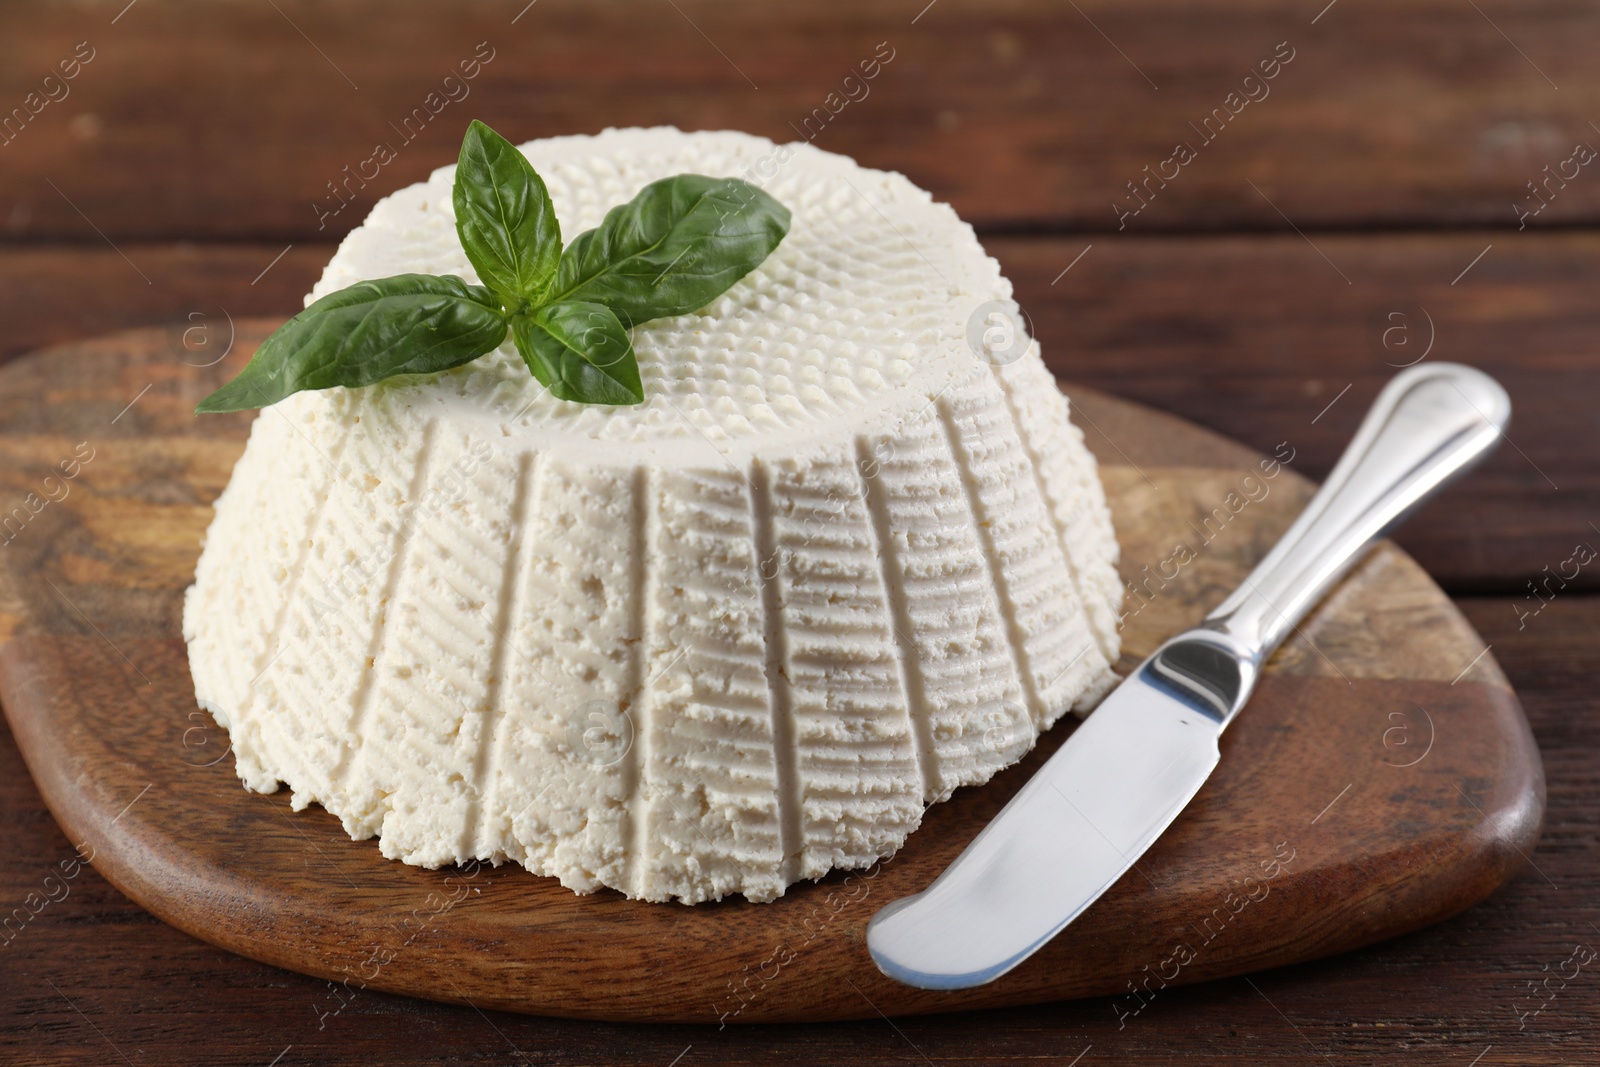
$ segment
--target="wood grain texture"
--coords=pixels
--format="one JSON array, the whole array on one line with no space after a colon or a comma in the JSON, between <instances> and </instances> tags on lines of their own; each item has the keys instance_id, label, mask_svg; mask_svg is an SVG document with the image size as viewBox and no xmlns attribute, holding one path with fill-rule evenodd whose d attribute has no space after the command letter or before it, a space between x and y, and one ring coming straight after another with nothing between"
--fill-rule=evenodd
<instances>
[{"instance_id":1,"label":"wood grain texture","mask_svg":"<svg viewBox=\"0 0 1600 1067\"><path fill-rule=\"evenodd\" d=\"M0 151L0 228L16 238L97 241L94 226L114 238L309 239L347 231L383 189L409 183L454 160L465 120L477 116L517 140L628 124L740 129L784 140L818 129L816 144L910 176L980 227L1118 230L1118 205L1184 141L1198 153L1127 227L1140 232L1228 228L1301 229L1462 224L1516 228L1518 204L1583 141L1599 143L1587 94L1600 28L1584 5L1551 0L1521 5L1415 0L1386 4L1264 6L1251 0L1195 5L1165 0L1087 0L1073 8L1037 0L859 3L836 0L800 5L713 0L539 0L474 0L437 19L423 0L193 4L170 0L98 0L64 7L35 0L0 7L0 108L18 108L80 41L95 51L59 102L45 104ZM1586 175L1553 190L1534 227L1592 223L1600 213L1600 182ZM496 57L411 140L398 130L481 41ZM397 153L372 188L351 187L356 205L323 225L314 208L383 142ZM1293 58L1247 105L1227 101L1283 41ZM847 104L843 80L883 42L895 58ZM1213 109L1242 107L1208 143L1201 131Z\"/></svg>"},{"instance_id":2,"label":"wood grain texture","mask_svg":"<svg viewBox=\"0 0 1600 1067\"><path fill-rule=\"evenodd\" d=\"M1600 717L1592 670L1600 644L1600 599L1566 590L1530 621L1520 589L1599 519L1585 488L1595 464L1592 235L1538 232L1592 221L1598 195L1588 170L1521 234L1512 207L1592 120L1592 55L1600 24L1583 4L1439 1L1365 4L1310 5L1077 3L1162 86L1153 91L1072 6L959 0L913 3L760 5L733 42L703 17L714 5L675 0L738 61L777 56L756 93L666 4L593 2L541 0L517 25L516 66L473 90L511 131L530 136L625 121L695 121L777 134L819 102L884 25L901 51L863 106L850 105L817 144L911 173L987 228L1040 236L1039 256L1025 260L991 243L1069 376L1198 420L1263 450L1292 435L1300 470L1319 475L1337 452L1363 383L1311 423L1362 360L1349 304L1302 268L1303 294L1257 269L1249 238L1234 256L1172 256L1159 230L1288 227L1239 178L1255 181L1361 287L1371 266L1405 299L1416 282L1439 288L1491 241L1495 248L1449 293L1473 292L1444 357L1493 366L1518 405L1512 436L1562 488L1508 477L1509 449L1403 530L1403 543L1458 597L1463 609L1514 682L1543 753L1549 785L1546 829L1529 866L1504 889L1456 918L1394 941L1309 964L1171 990L1123 1027L1109 998L912 1018L738 1027L619 1024L518 1016L365 991L343 1002L324 983L220 950L157 920L86 867L0 951L0 1063L101 1066L106 1063L568 1065L942 1064L1255 1063L1283 1065L1600 1063L1600 983L1588 970L1532 1018L1528 989L1583 943L1600 949L1592 893L1600 879ZM251 278L314 220L309 199L401 111L417 105L434 57L454 63L471 27L524 6L394 4L395 24L372 23L370 6L275 2L342 65L364 64L356 93L270 5L141 0L113 24L125 0L52 5L30 0L0 8L0 109L12 108L77 41L92 38L101 55L0 161L0 359L124 326L169 323L216 301L236 313L289 314L327 256L304 241L252 289ZM1111 199L1198 110L1213 106L1261 42L1310 40L1274 90L1122 233L1149 242L1113 260ZM73 852L0 727L0 915L24 904ZM176 248L196 266L169 270L153 244L129 243L135 229L156 241L255 233L257 246ZM392 166L399 186L454 156L452 136L430 132ZM1119 271L1050 327L1034 293L1058 300L1099 261ZM1316 229L1360 224L1428 233L1350 235L1368 249L1353 264ZM70 196L155 283L148 286L45 179ZM302 282L260 296L302 254ZM1096 247L1053 288L1048 283L1092 240ZM35 406L2 396L8 421ZM1438 233L1453 222L1498 232Z\"/></svg>"},{"instance_id":3,"label":"wood grain texture","mask_svg":"<svg viewBox=\"0 0 1600 1067\"><path fill-rule=\"evenodd\" d=\"M240 447L249 416L194 420L187 408L244 359L269 326L249 322L228 361L203 371L173 363L162 332L131 332L14 364L0 374L1 482L9 495L27 493L76 442L93 440L93 456L65 491L14 532L4 550L0 695L32 774L71 840L93 851L96 869L155 914L217 945L334 980L315 1010L324 1026L364 990L385 989L541 1014L705 1022L867 1018L1126 991L1115 1008L1125 1026L1174 986L1338 952L1415 929L1458 912L1509 879L1537 840L1544 789L1538 756L1514 695L1477 635L1407 556L1388 546L1374 553L1274 660L1249 711L1225 737L1222 768L1170 833L1097 906L1033 960L994 985L953 995L907 990L878 975L863 951L864 923L881 903L922 887L970 839L1061 739L1061 730L996 782L935 807L901 854L864 875L836 874L770 905L650 906L605 893L583 898L513 867L430 872L381 860L371 842L348 842L332 818L239 790L219 730L195 709L176 618L210 508ZM1309 486L1287 470L1263 481L1251 451L1136 406L1083 390L1079 401L1118 513L1126 574L1145 594L1130 602L1125 667L1222 596L1299 510ZM1188 527L1254 474L1265 489L1212 537ZM1197 558L1172 581L1151 585L1145 566L1170 556L1176 539L1192 543ZM117 411L128 382L154 381L134 408ZM1170 967L1181 944L1189 957L1165 986L1145 976Z\"/></svg>"},{"instance_id":4,"label":"wood grain texture","mask_svg":"<svg viewBox=\"0 0 1600 1067\"><path fill-rule=\"evenodd\" d=\"M230 319L271 313L286 318L302 309L304 299L334 251L332 245L231 245L164 242L157 244L119 243L119 250L105 245L0 246L0 362L47 346L135 326L158 326L169 330L169 349L175 358L202 365L226 348Z\"/></svg>"},{"instance_id":5,"label":"wood grain texture","mask_svg":"<svg viewBox=\"0 0 1600 1067\"><path fill-rule=\"evenodd\" d=\"M1567 558L1576 542L1600 536L1587 524L1600 521L1600 447L1593 384L1593 339L1600 327L1593 264L1600 260L1600 234L1571 232L1501 239L1455 286L1451 283L1491 241L1480 234L1320 235L1316 244L1353 282L1347 286L1313 247L1297 237L988 237L984 246L999 259L1057 375L1169 411L1268 453L1284 441L1296 450L1295 468L1315 479L1327 474L1369 402L1398 366L1425 353L1482 367L1508 387L1515 409L1509 445L1403 528L1396 539L1448 590L1529 594L1527 584ZM0 359L101 331L151 323L167 326L174 360L205 363L226 346L229 316L296 312L332 251L331 245L284 245L202 246L162 243L121 246L128 260L109 248L0 248ZM1600 589L1600 568L1581 569L1575 588ZM4 414L24 418L28 404L19 400ZM149 382L130 380L128 398Z\"/></svg>"},{"instance_id":6,"label":"wood grain texture","mask_svg":"<svg viewBox=\"0 0 1600 1067\"><path fill-rule=\"evenodd\" d=\"M1189 418L1267 452L1285 442L1297 450L1297 468L1318 479L1330 470L1372 400L1397 369L1425 358L1466 362L1497 377L1513 397L1513 423L1496 455L1400 531L1396 539L1451 591L1528 593L1527 583L1555 570L1579 541L1600 541L1600 436L1597 432L1594 339L1600 328L1600 304L1594 298L1600 235L1588 232L1553 235L1396 234L1318 235L1314 246L1298 236L1102 240L1062 277L1060 273L1089 241L988 238L985 246L999 259L1055 373ZM1578 588L1600 589L1600 569L1579 573Z\"/></svg>"},{"instance_id":7,"label":"wood grain texture","mask_svg":"<svg viewBox=\"0 0 1600 1067\"><path fill-rule=\"evenodd\" d=\"M1580 942L1597 948L1590 887L1600 882L1599 733L1591 666L1600 638L1600 598L1558 598L1536 622L1519 631L1506 597L1469 598L1460 605L1496 653L1521 698L1544 756L1549 785L1545 831L1529 866L1504 889L1453 919L1402 938L1314 963L1166 991L1136 1019L1119 1028L1112 997L903 1019L739 1027L627 1024L521 1016L362 991L332 1017L318 1017L333 1003L326 982L261 964L202 942L150 916L88 867L0 953L0 1062L57 1067L101 1067L108 1062L191 1063L230 1067L317 1065L538 1063L566 1067L654 1067L714 1064L735 1067L845 1063L874 1067L915 1062L1010 1065L1065 1064L1087 1049L1079 1067L1111 1061L1169 1066L1250 1061L1284 1067L1393 1064L1396 1058L1464 1066L1492 1046L1480 1064L1593 1063L1600 1020L1600 985L1583 975L1519 1028L1518 1011L1528 1008L1526 983L1542 977ZM42 802L7 731L0 727L0 842L12 861L0 866L0 904L18 906L74 850Z\"/></svg>"}]
</instances>

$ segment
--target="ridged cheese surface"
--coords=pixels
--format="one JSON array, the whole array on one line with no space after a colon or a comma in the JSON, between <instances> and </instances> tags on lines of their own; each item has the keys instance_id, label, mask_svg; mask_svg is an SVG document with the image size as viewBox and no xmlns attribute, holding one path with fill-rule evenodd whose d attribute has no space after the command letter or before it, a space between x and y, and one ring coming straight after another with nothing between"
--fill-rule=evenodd
<instances>
[{"instance_id":1,"label":"ridged cheese surface","mask_svg":"<svg viewBox=\"0 0 1600 1067\"><path fill-rule=\"evenodd\" d=\"M973 313L1011 288L957 215L906 180L803 145L781 146L742 134L646 129L532 142L522 147L546 181L568 240L653 180L683 172L745 177L792 209L792 231L763 265L702 311L634 329L647 402L626 409L554 401L507 346L445 375L298 394L261 413L214 517L185 607L184 627L198 699L229 729L240 778L254 791L291 787L295 808L320 803L356 838L380 836L383 855L431 867L470 859L515 860L582 893L606 886L643 900L774 899L792 882L874 862L899 848L929 805L1017 760L1068 709L1090 707L1114 680L1119 596L1114 535L1094 464L1035 345L1008 362L968 339ZM456 240L449 168L380 202L335 255L307 301L360 280L413 271L476 278Z\"/></svg>"}]
</instances>

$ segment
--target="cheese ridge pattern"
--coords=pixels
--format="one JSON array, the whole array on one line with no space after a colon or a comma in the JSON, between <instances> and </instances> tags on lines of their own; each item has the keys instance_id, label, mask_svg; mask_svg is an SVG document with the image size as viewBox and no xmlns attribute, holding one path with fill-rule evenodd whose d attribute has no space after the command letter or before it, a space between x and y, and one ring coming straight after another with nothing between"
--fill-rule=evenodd
<instances>
[{"instance_id":1,"label":"cheese ridge pattern","mask_svg":"<svg viewBox=\"0 0 1600 1067\"><path fill-rule=\"evenodd\" d=\"M1088 711L1116 680L1117 545L1093 459L1034 343L1011 363L988 362L967 340L974 310L1010 298L1010 285L955 213L906 180L803 145L779 146L744 134L645 129L534 141L521 147L545 178L569 239L650 181L679 172L739 176L762 184L794 212L792 232L769 260L704 310L634 329L648 401L630 409L552 401L508 347L447 374L295 395L261 414L216 512L183 614L197 697L229 731L241 780L252 790L291 788L296 809L320 803L356 838L379 837L382 855L431 868L472 859L518 862L581 893L608 887L645 900L775 899L793 882L870 864L900 848L929 805L1010 765L1068 710ZM308 301L358 280L409 271L474 276L454 236L447 168L383 200L341 246Z\"/></svg>"}]
</instances>

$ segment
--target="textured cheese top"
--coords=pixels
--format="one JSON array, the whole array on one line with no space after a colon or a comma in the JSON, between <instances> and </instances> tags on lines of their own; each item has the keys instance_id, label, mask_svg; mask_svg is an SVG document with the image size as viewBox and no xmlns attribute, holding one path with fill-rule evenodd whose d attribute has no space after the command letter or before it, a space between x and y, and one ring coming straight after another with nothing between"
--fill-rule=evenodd
<instances>
[{"instance_id":1,"label":"textured cheese top","mask_svg":"<svg viewBox=\"0 0 1600 1067\"><path fill-rule=\"evenodd\" d=\"M512 858L581 892L608 886L644 900L774 899L793 881L870 863L897 850L929 804L1012 763L1068 708L1087 709L1109 687L1118 650L1116 544L1092 459L1033 343L1012 352L969 325L1011 288L956 214L904 179L804 145L777 146L749 135L652 129L550 139L521 146L547 183L567 240L654 180L682 172L746 178L791 208L792 230L766 262L704 310L633 329L647 402L617 409L552 400L507 346L447 374L295 395L260 414L209 530L183 619L198 699L229 729L239 773L251 790L291 786L295 807L321 803L357 838L380 835L383 855L422 865ZM336 253L308 301L356 281L411 271L476 278L453 231L450 167L381 201Z\"/></svg>"}]
</instances>

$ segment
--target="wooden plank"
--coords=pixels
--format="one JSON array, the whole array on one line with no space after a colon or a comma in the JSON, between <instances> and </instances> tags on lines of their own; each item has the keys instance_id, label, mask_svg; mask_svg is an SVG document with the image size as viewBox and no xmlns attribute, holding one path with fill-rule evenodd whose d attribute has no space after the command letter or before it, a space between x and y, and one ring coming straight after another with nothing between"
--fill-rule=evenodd
<instances>
[{"instance_id":1,"label":"wooden plank","mask_svg":"<svg viewBox=\"0 0 1600 1067\"><path fill-rule=\"evenodd\" d=\"M33 349L141 324L169 327L173 358L201 364L226 348L230 320L265 314L289 316L298 310L332 252L331 246L311 244L246 245L138 244L120 242L116 250L101 242L93 245L0 246L0 363Z\"/></svg>"},{"instance_id":2,"label":"wooden plank","mask_svg":"<svg viewBox=\"0 0 1600 1067\"><path fill-rule=\"evenodd\" d=\"M220 728L196 707L178 616L215 499L255 416L194 420L186 404L238 371L266 330L250 328L224 364L174 373L160 331L125 332L53 358L16 361L0 373L0 493L17 500L35 489L70 442L92 440L71 484L11 522L0 566L0 699L29 767L57 818L119 888L172 924L231 950L361 990L369 987L545 1015L690 1023L813 1021L938 1012L1141 989L1143 993L1322 957L1412 931L1458 913L1512 878L1539 835L1545 781L1521 709L1482 640L1413 561L1385 545L1307 616L1266 666L1247 715L1225 735L1222 763L1173 827L1085 917L1012 972L981 988L932 994L889 981L862 950L867 920L882 904L924 889L1071 732L1057 728L995 782L935 806L890 862L789 887L779 902L655 906L606 891L586 897L517 868L429 871L382 860L373 841L339 841L337 819L241 791ZM1142 407L1079 388L1075 408L1106 437L1094 443L1123 554L1122 670L1131 670L1171 634L1193 625L1265 554L1309 499L1311 487L1230 441ZM108 426L131 381L153 382L139 407ZM1244 490L1252 499L1219 525L1212 510ZM1450 723L1451 744L1433 753L1434 723ZM1123 996L1124 1017L1143 1015L1144 996ZM1183 567L1168 572L1176 542L1190 546Z\"/></svg>"},{"instance_id":3,"label":"wooden plank","mask_svg":"<svg viewBox=\"0 0 1600 1067\"><path fill-rule=\"evenodd\" d=\"M476 115L517 139L664 123L690 128L737 128L784 140L803 136L876 167L903 171L982 228L1070 227L1113 232L1147 171L1177 175L1140 193L1150 203L1126 224L1135 232L1243 227L1273 229L1329 227L1464 224L1516 227L1517 207L1540 205L1528 185L1571 158L1576 142L1600 144L1585 91L1600 24L1585 6L1551 0L1519 5L1428 0L1266 8L1256 0L1193 5L1164 0L1086 0L1075 7L1037 0L907 0L869 5L837 0L802 5L714 0L588 3L583 0L470 0L442 16L423 0L193 4L170 0L96 0L68 7L32 0L0 7L0 115L25 106L0 150L0 232L14 237L95 240L95 227L119 240L181 236L289 241L344 233L377 197L454 160L465 120ZM1549 187L1536 228L1600 219L1600 179L1575 163ZM396 155L350 187L351 208L325 221L316 209L382 142ZM83 41L93 57L70 82L43 82ZM482 43L489 60L469 82L443 83ZM866 83L843 80L876 55L892 58ZM1161 166L1183 142L1194 160ZM1273 80L1244 82L1265 60ZM425 108L426 125L402 120Z\"/></svg>"},{"instance_id":4,"label":"wooden plank","mask_svg":"<svg viewBox=\"0 0 1600 1067\"><path fill-rule=\"evenodd\" d=\"M990 239L1055 373L1186 417L1268 452L1287 441L1299 470L1321 479L1333 465L1380 387L1400 368L1422 358L1470 363L1496 376L1511 393L1515 415L1506 441L1483 466L1401 529L1397 538L1450 591L1518 590L1569 558L1577 542L1600 542L1600 437L1595 434L1594 346L1600 315L1590 279L1600 236L1569 232L1555 235L1317 235L1314 247L1299 236L1094 240L1092 249L1063 277L1060 273L1091 240ZM1576 586L1600 589L1600 568L1577 569Z\"/></svg>"},{"instance_id":5,"label":"wooden plank","mask_svg":"<svg viewBox=\"0 0 1600 1067\"><path fill-rule=\"evenodd\" d=\"M1398 540L1450 591L1520 590L1569 558L1577 542L1600 539L1590 522L1600 523L1600 443L1593 431L1592 343L1600 322L1588 269L1600 254L1600 236L1581 233L1525 234L1495 239L1479 234L1317 235L1315 249L1299 237L1083 238L988 238L1058 375L1169 411L1269 452L1285 440L1296 450L1296 468L1318 479L1331 467L1369 401L1395 368L1423 352L1484 367L1507 385L1516 408L1510 439L1488 463L1404 528ZM298 244L251 285L284 246L126 245L121 246L151 286L113 249L0 249L0 357L122 326L173 323L174 355L202 363L200 352L183 349L185 326L191 347L225 337L225 314L292 313L321 270L330 246ZM1600 571L1585 567L1574 584L1600 588ZM1318 249L1350 279L1348 286Z\"/></svg>"},{"instance_id":6,"label":"wooden plank","mask_svg":"<svg viewBox=\"0 0 1600 1067\"><path fill-rule=\"evenodd\" d=\"M1526 983L1546 977L1581 943L1599 949L1586 889L1600 881L1600 823L1592 800L1600 784L1600 716L1587 663L1600 627L1600 598L1572 597L1553 602L1538 626L1518 631L1502 598L1477 598L1461 603L1517 686L1545 756L1548 781L1547 829L1530 868L1496 896L1438 927L1326 961L1255 976L1169 991L1121 1029L1110 998L898 1021L725 1028L596 1023L522 1017L362 991L331 1016L318 1017L333 1001L325 983L233 956L150 918L87 867L0 954L0 1059L50 1065L103 1065L125 1049L133 1061L260 1067L282 1054L282 1064L459 1063L472 1056L566 1064L688 1064L852 1063L872 1066L921 1061L1007 1065L1109 1058L1160 1065L1266 1062L1287 1067L1377 1062L1401 1047L1426 1062L1467 1064L1493 1045L1484 1063L1588 1062L1600 1020L1600 986L1583 976L1562 988L1541 1013L1518 1019L1530 1006ZM0 726L0 845L10 860L0 867L0 904L18 905L74 852L34 790L8 732Z\"/></svg>"}]
</instances>

